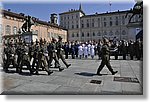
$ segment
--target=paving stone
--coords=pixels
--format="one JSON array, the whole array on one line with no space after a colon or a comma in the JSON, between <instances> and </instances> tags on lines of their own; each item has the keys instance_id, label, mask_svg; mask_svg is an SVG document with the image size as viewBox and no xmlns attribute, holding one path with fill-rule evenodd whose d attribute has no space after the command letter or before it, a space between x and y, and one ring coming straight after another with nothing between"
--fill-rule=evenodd
<instances>
[{"instance_id":1,"label":"paving stone","mask_svg":"<svg viewBox=\"0 0 150 102\"><path fill-rule=\"evenodd\" d=\"M51 84L39 83L35 82L32 82L25 84L21 86L19 86L15 88L11 89L7 91L4 91L3 94L52 94L54 90L60 86L61 85Z\"/></svg>"},{"instance_id":2,"label":"paving stone","mask_svg":"<svg viewBox=\"0 0 150 102\"><path fill-rule=\"evenodd\" d=\"M119 72L115 75L111 75L111 74L106 66L103 69L101 73L104 75L100 76L96 75L96 73L97 69L101 62L101 60L97 60L97 56L93 61L90 57L87 60L83 59L67 59L67 62L72 64L72 66L68 68L60 61L61 66L65 68L66 69L59 73L58 69L54 69L53 67L54 73L49 76L47 75L46 71L40 71L40 75L29 75L28 71L24 70L25 74L21 75L17 73L15 73L15 71L11 73L6 73L2 71L2 67L0 67L0 74L2 74L4 82L5 80L8 84L8 86L6 87L4 92L1 94L99 94L109 95L128 94L141 94L143 90L142 91L143 83L142 85L143 68L140 67L140 61L128 60L111 60L111 64L113 69L118 71ZM138 79L140 83L126 83L113 81L114 76L115 77L133 77ZM93 84L89 82L92 80L102 80L102 84ZM113 57L110 58L114 59Z\"/></svg>"},{"instance_id":3,"label":"paving stone","mask_svg":"<svg viewBox=\"0 0 150 102\"><path fill-rule=\"evenodd\" d=\"M121 83L119 81L118 83L110 81L104 81L104 83L102 87L102 91L107 92L107 91L110 92L117 92L121 93L122 92Z\"/></svg>"}]
</instances>

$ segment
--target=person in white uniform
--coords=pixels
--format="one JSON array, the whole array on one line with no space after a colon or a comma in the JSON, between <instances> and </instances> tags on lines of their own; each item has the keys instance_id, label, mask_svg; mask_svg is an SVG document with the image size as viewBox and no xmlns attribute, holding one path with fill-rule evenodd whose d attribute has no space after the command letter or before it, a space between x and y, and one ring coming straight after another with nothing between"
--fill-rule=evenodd
<instances>
[{"instance_id":1,"label":"person in white uniform","mask_svg":"<svg viewBox=\"0 0 150 102\"><path fill-rule=\"evenodd\" d=\"M78 48L79 59L80 58L81 60L83 53L83 48L81 43Z\"/></svg>"},{"instance_id":2,"label":"person in white uniform","mask_svg":"<svg viewBox=\"0 0 150 102\"><path fill-rule=\"evenodd\" d=\"M91 52L90 48L91 50L91 44L90 43L87 45L88 49L88 54L90 57Z\"/></svg>"},{"instance_id":3,"label":"person in white uniform","mask_svg":"<svg viewBox=\"0 0 150 102\"><path fill-rule=\"evenodd\" d=\"M87 60L88 54L88 46L86 44L83 51L84 51L84 56Z\"/></svg>"},{"instance_id":4,"label":"person in white uniform","mask_svg":"<svg viewBox=\"0 0 150 102\"><path fill-rule=\"evenodd\" d=\"M91 49L91 56L93 60L95 53L95 47L93 43L92 43L91 47L90 51Z\"/></svg>"}]
</instances>

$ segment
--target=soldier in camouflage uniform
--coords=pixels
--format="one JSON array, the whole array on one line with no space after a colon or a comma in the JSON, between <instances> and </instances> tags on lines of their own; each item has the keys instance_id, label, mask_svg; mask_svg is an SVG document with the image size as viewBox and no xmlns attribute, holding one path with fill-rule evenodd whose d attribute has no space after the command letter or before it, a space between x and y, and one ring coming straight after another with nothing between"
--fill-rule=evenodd
<instances>
[{"instance_id":1,"label":"soldier in camouflage uniform","mask_svg":"<svg viewBox=\"0 0 150 102\"><path fill-rule=\"evenodd\" d=\"M68 64L65 59L63 55L63 48L62 37L60 36L58 36L57 49L57 54L58 60L61 59L68 69L69 66L71 66L71 64Z\"/></svg>"},{"instance_id":2,"label":"soldier in camouflage uniform","mask_svg":"<svg viewBox=\"0 0 150 102\"><path fill-rule=\"evenodd\" d=\"M18 71L19 71L21 63L22 55L21 57L22 53L23 41L22 42L21 38L19 38L19 41L16 47L16 51L17 59L17 67Z\"/></svg>"},{"instance_id":3,"label":"soldier in camouflage uniform","mask_svg":"<svg viewBox=\"0 0 150 102\"><path fill-rule=\"evenodd\" d=\"M22 68L25 64L27 67L27 68L30 72L30 74L32 74L32 70L30 64L30 58L28 52L29 54L29 48L25 42L24 42L22 47L21 48L21 57L20 55L21 59L19 66L20 64L20 68L19 73L22 73Z\"/></svg>"},{"instance_id":4,"label":"soldier in camouflage uniform","mask_svg":"<svg viewBox=\"0 0 150 102\"><path fill-rule=\"evenodd\" d=\"M30 62L32 58L34 53L34 44L32 40L31 43L29 46L29 50Z\"/></svg>"},{"instance_id":5,"label":"soldier in camouflage uniform","mask_svg":"<svg viewBox=\"0 0 150 102\"><path fill-rule=\"evenodd\" d=\"M52 42L50 44L48 48L49 58L49 62L50 66L54 58L55 62L55 67L60 69L58 70L61 71L65 69L61 68L58 60L57 54L57 50L56 46L57 48L56 43L56 39L54 38L52 38Z\"/></svg>"},{"instance_id":6,"label":"soldier in camouflage uniform","mask_svg":"<svg viewBox=\"0 0 150 102\"><path fill-rule=\"evenodd\" d=\"M37 70L38 60L38 55L39 47L39 43L36 39L36 42L32 49L33 53L32 51L33 55L33 59L32 66L32 70L36 70L34 68L36 63L36 68Z\"/></svg>"},{"instance_id":7,"label":"soldier in camouflage uniform","mask_svg":"<svg viewBox=\"0 0 150 102\"><path fill-rule=\"evenodd\" d=\"M100 73L104 66L106 65L109 70L112 74L113 75L114 75L119 71L113 71L113 70L110 64L110 59L109 58L110 54L109 47L109 43L108 39L104 38L103 41L104 43L101 50L102 52L101 51L102 55L101 57L102 59L101 63L97 71L97 75L102 75Z\"/></svg>"},{"instance_id":8,"label":"soldier in camouflage uniform","mask_svg":"<svg viewBox=\"0 0 150 102\"><path fill-rule=\"evenodd\" d=\"M44 67L44 68L48 74L49 75L53 73L53 71L49 70L47 61L45 56L44 45L42 41L40 39L40 45L38 55L38 62L36 72L37 75L39 70L39 69L43 63Z\"/></svg>"},{"instance_id":9,"label":"soldier in camouflage uniform","mask_svg":"<svg viewBox=\"0 0 150 102\"><path fill-rule=\"evenodd\" d=\"M6 57L6 62L4 66L4 69L7 73L9 66L10 65L12 64L15 69L16 67L16 71L18 71L17 66L17 60L16 56L15 47L12 43L12 42L13 41L9 42L9 44L5 50L5 52L7 59Z\"/></svg>"}]
</instances>

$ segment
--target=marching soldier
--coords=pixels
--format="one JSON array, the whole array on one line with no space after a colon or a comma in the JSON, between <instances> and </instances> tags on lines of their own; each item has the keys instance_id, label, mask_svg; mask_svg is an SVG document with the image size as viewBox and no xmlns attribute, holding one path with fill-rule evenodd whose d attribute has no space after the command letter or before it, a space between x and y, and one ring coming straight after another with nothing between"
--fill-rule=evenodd
<instances>
[{"instance_id":1,"label":"marching soldier","mask_svg":"<svg viewBox=\"0 0 150 102\"><path fill-rule=\"evenodd\" d=\"M15 70L18 71L17 67L17 63L16 56L15 48L12 43L12 42L13 41L9 42L9 44L5 50L6 55L7 59L6 58L6 63L5 64L7 65L4 65L4 70L7 72L10 64L13 64L13 67L17 69Z\"/></svg>"},{"instance_id":2,"label":"marching soldier","mask_svg":"<svg viewBox=\"0 0 150 102\"><path fill-rule=\"evenodd\" d=\"M61 71L65 69L61 68L58 60L57 54L56 43L56 39L54 38L52 38L52 41L50 45L49 46L49 51L48 49L49 55L49 62L50 66L54 58L55 62L55 67L60 69L58 70Z\"/></svg>"},{"instance_id":3,"label":"marching soldier","mask_svg":"<svg viewBox=\"0 0 150 102\"><path fill-rule=\"evenodd\" d=\"M69 66L71 66L71 64L68 64L65 59L63 55L63 48L62 37L60 36L58 36L57 49L57 54L58 60L61 59L68 69Z\"/></svg>"},{"instance_id":4,"label":"marching soldier","mask_svg":"<svg viewBox=\"0 0 150 102\"><path fill-rule=\"evenodd\" d=\"M29 46L29 50L30 62L32 58L33 57L34 51L33 52L34 48L34 44L32 40L31 43Z\"/></svg>"},{"instance_id":5,"label":"marching soldier","mask_svg":"<svg viewBox=\"0 0 150 102\"><path fill-rule=\"evenodd\" d=\"M108 39L104 38L103 41L104 43L101 50L102 52L102 57L101 55L102 60L100 65L97 71L97 75L102 75L100 73L104 66L106 65L109 70L112 74L113 75L114 75L119 71L113 71L113 70L110 64L109 53L110 55L109 47L109 43Z\"/></svg>"},{"instance_id":6,"label":"marching soldier","mask_svg":"<svg viewBox=\"0 0 150 102\"><path fill-rule=\"evenodd\" d=\"M36 68L37 70L38 58L38 54L39 48L39 44L37 43L39 43L36 39L36 42L32 49L33 49L33 59L32 66L32 70L36 70L34 68L36 63Z\"/></svg>"},{"instance_id":7,"label":"marching soldier","mask_svg":"<svg viewBox=\"0 0 150 102\"><path fill-rule=\"evenodd\" d=\"M49 75L53 73L53 71L49 70L47 61L45 56L44 49L43 41L41 39L40 42L40 46L38 54L38 62L36 72L37 75L39 70L39 69L43 63L45 69L48 74Z\"/></svg>"},{"instance_id":8,"label":"marching soldier","mask_svg":"<svg viewBox=\"0 0 150 102\"><path fill-rule=\"evenodd\" d=\"M29 49L25 42L25 40L21 49L21 54L20 58L21 56L21 61L19 65L20 65L20 68L19 73L22 73L22 66L25 65L27 66L27 68L30 72L31 75L32 73L32 71L30 63L30 58L28 52L29 54Z\"/></svg>"}]
</instances>

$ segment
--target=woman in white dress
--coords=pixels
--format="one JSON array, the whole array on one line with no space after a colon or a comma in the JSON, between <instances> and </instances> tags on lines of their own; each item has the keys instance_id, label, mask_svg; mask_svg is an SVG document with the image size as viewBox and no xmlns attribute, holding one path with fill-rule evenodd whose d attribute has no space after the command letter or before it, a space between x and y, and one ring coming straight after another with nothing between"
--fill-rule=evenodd
<instances>
[{"instance_id":1,"label":"woman in white dress","mask_svg":"<svg viewBox=\"0 0 150 102\"><path fill-rule=\"evenodd\" d=\"M83 53L83 48L81 43L78 48L79 59L80 58L81 60Z\"/></svg>"},{"instance_id":2,"label":"woman in white dress","mask_svg":"<svg viewBox=\"0 0 150 102\"><path fill-rule=\"evenodd\" d=\"M90 48L91 52L91 56L93 60L95 53L95 47L93 43L91 46L91 50Z\"/></svg>"}]
</instances>

